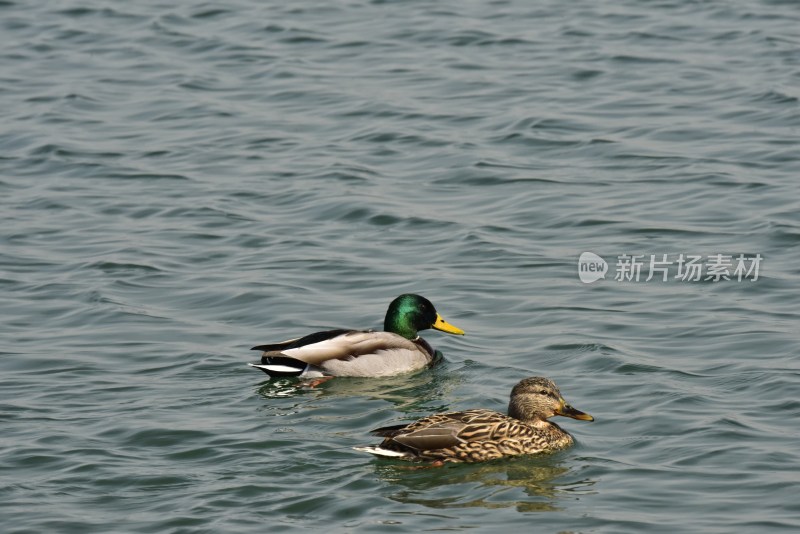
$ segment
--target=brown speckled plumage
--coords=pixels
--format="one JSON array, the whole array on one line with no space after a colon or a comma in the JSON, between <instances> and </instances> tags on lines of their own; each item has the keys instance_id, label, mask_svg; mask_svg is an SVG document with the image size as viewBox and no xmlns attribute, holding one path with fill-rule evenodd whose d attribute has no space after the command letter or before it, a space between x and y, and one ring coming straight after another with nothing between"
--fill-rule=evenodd
<instances>
[{"instance_id":1,"label":"brown speckled plumage","mask_svg":"<svg viewBox=\"0 0 800 534\"><path fill-rule=\"evenodd\" d=\"M514 387L509 405L509 416L487 409L475 409L431 415L410 424L379 428L372 432L385 438L379 446L358 448L373 454L411 460L437 460L449 462L478 462L513 456L551 452L570 446L574 439L556 424L547 421L548 416L561 415L584 420L592 420L591 416L573 408L564 401L556 385L546 378L532 377L522 381Z\"/></svg>"}]
</instances>

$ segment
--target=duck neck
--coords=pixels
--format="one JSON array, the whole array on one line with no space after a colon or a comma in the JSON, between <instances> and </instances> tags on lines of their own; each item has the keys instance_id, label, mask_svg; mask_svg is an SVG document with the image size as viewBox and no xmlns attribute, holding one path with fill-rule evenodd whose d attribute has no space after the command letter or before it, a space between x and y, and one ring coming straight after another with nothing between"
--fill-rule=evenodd
<instances>
[{"instance_id":1,"label":"duck neck","mask_svg":"<svg viewBox=\"0 0 800 534\"><path fill-rule=\"evenodd\" d=\"M526 424L555 437L560 437L568 434L558 425L538 415L532 414L532 410L528 407L518 398L512 398L509 404L508 411L509 416L519 420Z\"/></svg>"},{"instance_id":2,"label":"duck neck","mask_svg":"<svg viewBox=\"0 0 800 534\"><path fill-rule=\"evenodd\" d=\"M537 417L532 417L531 414L532 410L526 407L521 398L516 396L512 396L508 408L508 415L525 423L533 425L537 421L547 421Z\"/></svg>"},{"instance_id":3,"label":"duck neck","mask_svg":"<svg viewBox=\"0 0 800 534\"><path fill-rule=\"evenodd\" d=\"M548 420L540 418L527 418L529 419L518 418L523 422L536 430L537 434L543 437L552 447L565 447L571 445L574 441L571 435L560 427L559 425Z\"/></svg>"},{"instance_id":4,"label":"duck neck","mask_svg":"<svg viewBox=\"0 0 800 534\"><path fill-rule=\"evenodd\" d=\"M394 300L390 305L385 317L384 324L384 331L391 332L400 335L408 339L415 339L418 335L417 328L414 326L412 318L416 316L415 311L415 303L410 295L404 295Z\"/></svg>"},{"instance_id":5,"label":"duck neck","mask_svg":"<svg viewBox=\"0 0 800 534\"><path fill-rule=\"evenodd\" d=\"M390 315L388 313L384 322L384 331L391 332L400 335L407 339L415 339L418 335L417 329L412 326L405 318L403 315L397 314Z\"/></svg>"}]
</instances>

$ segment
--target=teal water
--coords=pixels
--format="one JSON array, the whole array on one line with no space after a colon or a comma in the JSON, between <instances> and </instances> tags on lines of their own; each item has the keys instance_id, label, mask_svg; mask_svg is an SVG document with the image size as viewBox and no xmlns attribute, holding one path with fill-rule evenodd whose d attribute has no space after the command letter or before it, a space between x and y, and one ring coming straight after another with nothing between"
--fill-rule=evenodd
<instances>
[{"instance_id":1,"label":"teal water","mask_svg":"<svg viewBox=\"0 0 800 534\"><path fill-rule=\"evenodd\" d=\"M796 532L800 525L798 282L800 278L800 11L792 1L323 2L137 2L0 0L0 326L0 514L4 532L417 532L430 530L572 532ZM557 455L478 465L414 470L351 450L373 441L369 429L453 408L505 408L512 384L531 374L551 377L574 406L595 415L596 422L561 421L579 443ZM333 327L380 327L389 300L412 290L429 297L446 319L468 331L463 339L431 331L425 336L447 360L427 373L382 380L337 379L312 390L250 370L251 346ZM615 266L622 255L762 255L758 280L677 280L615 281ZM584 285L578 278L578 257L588 250L608 260L607 279Z\"/></svg>"}]
</instances>

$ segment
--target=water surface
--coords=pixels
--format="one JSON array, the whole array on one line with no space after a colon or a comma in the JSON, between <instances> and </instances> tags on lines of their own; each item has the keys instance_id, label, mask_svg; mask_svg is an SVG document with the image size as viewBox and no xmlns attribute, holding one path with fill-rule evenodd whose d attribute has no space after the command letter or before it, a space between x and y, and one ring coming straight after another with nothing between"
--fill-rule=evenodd
<instances>
[{"instance_id":1,"label":"water surface","mask_svg":"<svg viewBox=\"0 0 800 534\"><path fill-rule=\"evenodd\" d=\"M138 2L0 1L0 231L1 365L0 509L5 532L288 532L302 530L417 532L429 530L579 532L794 532L800 528L798 430L800 375L797 300L800 230L800 106L800 13L793 1L378 2ZM595 422L564 421L579 444L556 455L480 465L414 470L351 450L372 440L369 429L448 409L478 407L504 410L512 384L531 374L552 377L572 404L596 416ZM425 334L447 360L427 373L382 380L335 380L313 390L248 369L251 346L333 327L380 328L388 301L404 291L422 293L467 337ZM762 255L756 281L614 281L618 255ZM577 259L584 250L599 254L611 264L607 279L586 285L579 281Z\"/></svg>"}]
</instances>

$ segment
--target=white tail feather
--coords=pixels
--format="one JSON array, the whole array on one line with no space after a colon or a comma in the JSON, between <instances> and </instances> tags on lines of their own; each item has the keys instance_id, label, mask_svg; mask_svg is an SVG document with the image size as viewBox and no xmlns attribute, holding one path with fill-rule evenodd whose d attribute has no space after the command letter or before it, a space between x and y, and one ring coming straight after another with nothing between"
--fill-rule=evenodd
<instances>
[{"instance_id":1,"label":"white tail feather","mask_svg":"<svg viewBox=\"0 0 800 534\"><path fill-rule=\"evenodd\" d=\"M272 364L266 365L262 364L258 364L248 363L249 366L257 368L269 372L271 371L277 373L297 373L298 369L294 367L284 366L286 365Z\"/></svg>"},{"instance_id":2,"label":"white tail feather","mask_svg":"<svg viewBox=\"0 0 800 534\"><path fill-rule=\"evenodd\" d=\"M413 456L406 452L400 452L382 448L378 446L364 446L362 447L353 447L353 449L362 452L366 452L377 456L399 458L407 458Z\"/></svg>"}]
</instances>

